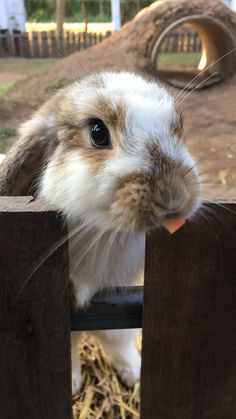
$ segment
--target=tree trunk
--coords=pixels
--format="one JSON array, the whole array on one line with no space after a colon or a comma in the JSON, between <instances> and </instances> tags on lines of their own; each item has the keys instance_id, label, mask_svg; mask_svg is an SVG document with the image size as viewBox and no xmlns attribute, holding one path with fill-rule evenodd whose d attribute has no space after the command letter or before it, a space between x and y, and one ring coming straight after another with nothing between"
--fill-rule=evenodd
<instances>
[{"instance_id":1,"label":"tree trunk","mask_svg":"<svg viewBox=\"0 0 236 419\"><path fill-rule=\"evenodd\" d=\"M86 0L81 0L82 13L84 25L84 29L86 33L87 31L88 24L87 19L87 15L86 4Z\"/></svg>"},{"instance_id":2,"label":"tree trunk","mask_svg":"<svg viewBox=\"0 0 236 419\"><path fill-rule=\"evenodd\" d=\"M63 34L63 28L64 16L65 0L56 0L56 18L57 30L57 34L58 36L62 36Z\"/></svg>"},{"instance_id":3,"label":"tree trunk","mask_svg":"<svg viewBox=\"0 0 236 419\"><path fill-rule=\"evenodd\" d=\"M104 7L103 0L99 0L99 12L100 16L103 16L104 14Z\"/></svg>"},{"instance_id":4,"label":"tree trunk","mask_svg":"<svg viewBox=\"0 0 236 419\"><path fill-rule=\"evenodd\" d=\"M140 0L136 0L137 14L141 9L141 7Z\"/></svg>"}]
</instances>

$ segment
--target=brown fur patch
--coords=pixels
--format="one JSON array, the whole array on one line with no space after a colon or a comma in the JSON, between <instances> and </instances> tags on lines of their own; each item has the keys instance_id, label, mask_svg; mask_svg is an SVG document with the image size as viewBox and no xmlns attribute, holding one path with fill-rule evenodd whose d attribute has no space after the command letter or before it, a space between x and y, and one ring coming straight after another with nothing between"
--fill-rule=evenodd
<instances>
[{"instance_id":1,"label":"brown fur patch","mask_svg":"<svg viewBox=\"0 0 236 419\"><path fill-rule=\"evenodd\" d=\"M106 161L111 158L111 155L115 152L112 148L106 149L107 148L101 149L97 149L91 145L87 138L85 138L85 134L82 130L72 127L74 128L64 128L60 131L59 138L62 137L63 147L63 153L62 160L65 153L69 153L71 151L78 151L79 155L83 157L85 162L88 163L94 173L102 169Z\"/></svg>"},{"instance_id":2,"label":"brown fur patch","mask_svg":"<svg viewBox=\"0 0 236 419\"><path fill-rule=\"evenodd\" d=\"M100 119L102 119L106 124L114 129L114 130L122 132L125 130L125 119L127 111L125 103L121 100L118 101L120 102L112 103L110 99L106 98L105 96L99 95L96 99L97 102L96 105L97 114L100 115Z\"/></svg>"},{"instance_id":3,"label":"brown fur patch","mask_svg":"<svg viewBox=\"0 0 236 419\"><path fill-rule=\"evenodd\" d=\"M37 185L37 181L44 167L45 162L47 162L57 146L57 138L45 130L48 126L41 121L38 125L36 117L36 123L32 125L31 121L23 126L20 139L16 143L10 150L0 166L0 195L11 196L31 195L36 191Z\"/></svg>"},{"instance_id":4,"label":"brown fur patch","mask_svg":"<svg viewBox=\"0 0 236 419\"><path fill-rule=\"evenodd\" d=\"M142 229L150 228L159 225L162 220L168 218L184 218L189 215L194 208L198 197L198 192L196 188L196 184L197 176L193 174L191 180L186 176L188 169L182 162L174 160L163 154L157 144L153 143L149 145L150 157L150 171L145 173L134 173L130 175L122 176L117 180L117 191L115 197L115 201L112 210L113 217L122 225L129 225L135 231Z\"/></svg>"},{"instance_id":5,"label":"brown fur patch","mask_svg":"<svg viewBox=\"0 0 236 419\"><path fill-rule=\"evenodd\" d=\"M100 74L96 73L88 76L84 79L81 80L80 83L81 86L85 86L92 87L100 89L105 87L105 82L104 84L103 76Z\"/></svg>"},{"instance_id":6,"label":"brown fur patch","mask_svg":"<svg viewBox=\"0 0 236 419\"><path fill-rule=\"evenodd\" d=\"M171 135L175 136L179 139L183 139L183 115L181 114L180 113L179 118L177 123L173 123L171 127Z\"/></svg>"}]
</instances>

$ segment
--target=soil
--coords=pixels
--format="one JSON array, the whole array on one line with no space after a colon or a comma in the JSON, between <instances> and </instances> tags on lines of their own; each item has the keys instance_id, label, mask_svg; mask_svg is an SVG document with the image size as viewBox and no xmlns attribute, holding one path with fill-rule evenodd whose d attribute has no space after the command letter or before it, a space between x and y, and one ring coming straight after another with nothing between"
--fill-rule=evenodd
<instances>
[{"instance_id":1,"label":"soil","mask_svg":"<svg viewBox=\"0 0 236 419\"><path fill-rule=\"evenodd\" d=\"M25 78L24 76L17 73L15 73L1 72L0 79L0 87L6 85L6 84L10 84L23 79Z\"/></svg>"},{"instance_id":2,"label":"soil","mask_svg":"<svg viewBox=\"0 0 236 419\"><path fill-rule=\"evenodd\" d=\"M125 70L137 72L150 77L150 68L145 65L147 58L141 57L140 52L147 44L147 32L143 33L143 26L146 21L146 28L150 30L147 24L147 13L142 15L123 27L121 31L115 34L99 45L60 60L54 65L30 77L27 81L21 82L0 101L0 126L15 128L21 122L29 118L33 112L52 94L53 87L57 85L62 80L72 81L88 73L106 70ZM231 194L236 180L236 110L235 106L236 90L236 73L232 77L221 83L193 93L186 92L185 100L180 104L184 117L185 136L186 142L191 152L198 158L207 159L199 166L205 174L204 178L206 182L221 184L229 189ZM175 94L179 94L180 90L172 89ZM215 4L214 0L210 0L211 4ZM156 73L151 76L157 78ZM140 40L137 45L137 36Z\"/></svg>"}]
</instances>

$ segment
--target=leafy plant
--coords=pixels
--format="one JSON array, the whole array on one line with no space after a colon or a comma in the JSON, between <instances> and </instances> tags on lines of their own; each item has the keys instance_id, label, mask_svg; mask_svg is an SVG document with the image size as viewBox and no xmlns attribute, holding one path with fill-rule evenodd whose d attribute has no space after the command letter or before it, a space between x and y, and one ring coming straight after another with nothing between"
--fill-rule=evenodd
<instances>
[{"instance_id":1,"label":"leafy plant","mask_svg":"<svg viewBox=\"0 0 236 419\"><path fill-rule=\"evenodd\" d=\"M68 85L70 81L68 79L64 78L62 78L55 80L55 81L47 86L46 90L51 90L53 91L58 90L63 88L67 85Z\"/></svg>"},{"instance_id":2,"label":"leafy plant","mask_svg":"<svg viewBox=\"0 0 236 419\"><path fill-rule=\"evenodd\" d=\"M16 129L8 128L2 128L4 129L0 129L0 139L6 139L16 136L16 131L17 133Z\"/></svg>"},{"instance_id":3,"label":"leafy plant","mask_svg":"<svg viewBox=\"0 0 236 419\"><path fill-rule=\"evenodd\" d=\"M13 87L15 84L15 82L11 82L13 83L9 83L2 86L0 86L0 96L2 96L9 92Z\"/></svg>"},{"instance_id":4,"label":"leafy plant","mask_svg":"<svg viewBox=\"0 0 236 419\"><path fill-rule=\"evenodd\" d=\"M15 129L7 128L2 128L4 129L0 129L0 154L3 154L7 152L7 151L10 147L12 145L13 139L16 135L16 131Z\"/></svg>"}]
</instances>

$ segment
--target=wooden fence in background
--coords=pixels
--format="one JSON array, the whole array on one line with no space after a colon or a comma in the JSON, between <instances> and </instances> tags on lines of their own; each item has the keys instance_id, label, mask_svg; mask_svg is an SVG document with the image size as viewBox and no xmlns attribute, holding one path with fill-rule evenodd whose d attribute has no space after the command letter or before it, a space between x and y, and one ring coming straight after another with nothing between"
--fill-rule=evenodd
<instances>
[{"instance_id":1,"label":"wooden fence in background","mask_svg":"<svg viewBox=\"0 0 236 419\"><path fill-rule=\"evenodd\" d=\"M0 57L6 57L13 56L31 58L58 58L69 55L77 51L83 50L100 43L111 35L110 31L103 33L89 33L83 32L79 33L69 32L65 32L63 36L57 36L55 31L45 31L41 32L30 32L10 34L9 32L1 33L0 31ZM200 38L197 32L193 31L175 31L177 32L172 32L165 37L161 47L161 52L166 53L180 53L184 52L189 53L201 52L202 47Z\"/></svg>"},{"instance_id":2,"label":"wooden fence in background","mask_svg":"<svg viewBox=\"0 0 236 419\"><path fill-rule=\"evenodd\" d=\"M167 35L162 43L161 48L161 52L164 53L192 53L201 52L202 48L201 38L200 37L198 33L194 31L175 31L177 32L172 32Z\"/></svg>"},{"instance_id":3,"label":"wooden fence in background","mask_svg":"<svg viewBox=\"0 0 236 419\"><path fill-rule=\"evenodd\" d=\"M9 34L10 32L0 33L0 57L7 57L11 56L31 58L58 58L69 55L77 51L83 50L100 43L111 35L111 32L101 33L81 33L67 32L62 36L57 36L55 31L43 32L30 32Z\"/></svg>"},{"instance_id":4,"label":"wooden fence in background","mask_svg":"<svg viewBox=\"0 0 236 419\"><path fill-rule=\"evenodd\" d=\"M236 256L236 201L221 201L219 206L211 204L206 212L209 222L189 223L173 235L157 230L147 236L145 264L144 297L142 322L143 334L141 387L141 419L236 419ZM0 419L72 419L70 330L85 330L98 328L141 327L141 305L140 290L133 294L133 302L127 298L128 289L117 303L110 292L105 300L101 296L85 311L70 318L68 280L69 276L68 261L68 249L66 243L49 256L29 280L29 276L45 254L64 238L68 230L56 211L38 200L34 201L29 197L0 197L0 399Z\"/></svg>"}]
</instances>

